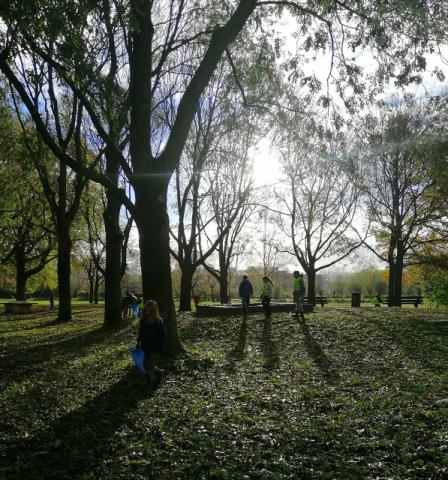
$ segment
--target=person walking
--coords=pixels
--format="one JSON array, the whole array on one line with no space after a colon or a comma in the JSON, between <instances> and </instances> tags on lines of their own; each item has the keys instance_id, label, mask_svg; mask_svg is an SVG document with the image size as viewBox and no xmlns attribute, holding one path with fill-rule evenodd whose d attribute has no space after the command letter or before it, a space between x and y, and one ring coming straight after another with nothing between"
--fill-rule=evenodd
<instances>
[{"instance_id":1,"label":"person walking","mask_svg":"<svg viewBox=\"0 0 448 480\"><path fill-rule=\"evenodd\" d=\"M273 283L271 279L266 275L264 277L263 275L263 280L261 296L261 302L263 306L266 316L270 316L271 314L270 303L272 297L273 287Z\"/></svg>"},{"instance_id":2,"label":"person walking","mask_svg":"<svg viewBox=\"0 0 448 480\"><path fill-rule=\"evenodd\" d=\"M303 302L305 295L305 290L306 292L303 276L299 271L293 271L293 299L295 304L295 308L294 317L297 318L300 316L304 320Z\"/></svg>"},{"instance_id":3,"label":"person walking","mask_svg":"<svg viewBox=\"0 0 448 480\"><path fill-rule=\"evenodd\" d=\"M157 302L153 300L148 300L143 306L141 313L139 332L137 340L137 348L141 348L144 353L144 367L146 371L146 377L148 385L152 385L156 382L156 377L163 371L157 367L159 356L161 351L167 343L167 333L162 319L160 316Z\"/></svg>"},{"instance_id":4,"label":"person walking","mask_svg":"<svg viewBox=\"0 0 448 480\"><path fill-rule=\"evenodd\" d=\"M250 303L250 298L253 294L253 288L251 283L248 279L248 275L243 275L242 280L239 286L239 295L242 301L243 311L244 315L248 312Z\"/></svg>"}]
</instances>

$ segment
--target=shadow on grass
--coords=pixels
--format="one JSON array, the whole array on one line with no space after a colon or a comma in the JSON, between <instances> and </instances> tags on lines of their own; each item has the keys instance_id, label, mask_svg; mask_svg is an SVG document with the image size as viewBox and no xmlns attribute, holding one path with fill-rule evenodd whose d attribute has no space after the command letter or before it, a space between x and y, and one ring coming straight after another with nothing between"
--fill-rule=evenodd
<instances>
[{"instance_id":1,"label":"shadow on grass","mask_svg":"<svg viewBox=\"0 0 448 480\"><path fill-rule=\"evenodd\" d=\"M374 321L387 337L391 341L405 353L407 357L419 363L425 369L431 371L437 370L445 372L448 367L448 320L444 319L418 319L410 317L394 318L387 321L376 319Z\"/></svg>"},{"instance_id":2,"label":"shadow on grass","mask_svg":"<svg viewBox=\"0 0 448 480\"><path fill-rule=\"evenodd\" d=\"M273 370L279 366L279 358L277 348L277 342L273 341L272 334L272 320L271 316L265 316L263 325L262 342L262 350L264 357L264 367L269 370Z\"/></svg>"},{"instance_id":3,"label":"shadow on grass","mask_svg":"<svg viewBox=\"0 0 448 480\"><path fill-rule=\"evenodd\" d=\"M27 478L32 479L69 478L82 478L89 473L89 478L99 478L91 473L111 455L111 443L115 440L114 436L126 420L127 415L136 408L140 400L153 394L155 390L150 391L145 387L143 379L133 367L129 367L121 379L107 390L86 403L82 407L63 416L49 427L35 434L32 438L9 445L6 449L8 463L1 468L5 478Z\"/></svg>"},{"instance_id":4,"label":"shadow on grass","mask_svg":"<svg viewBox=\"0 0 448 480\"><path fill-rule=\"evenodd\" d=\"M77 356L85 350L97 344L105 344L112 339L114 333L118 331L127 328L130 324L130 320L122 323L119 329L110 329L102 327L79 334L66 339L63 333L58 335L54 341L29 348L17 348L15 352L4 356L0 358L0 372L3 384L12 381L16 382L20 381L28 375L37 373L46 367L42 365L54 358L62 358L66 361L72 357Z\"/></svg>"},{"instance_id":5,"label":"shadow on grass","mask_svg":"<svg viewBox=\"0 0 448 480\"><path fill-rule=\"evenodd\" d=\"M244 315L240 325L237 342L233 349L227 354L226 363L225 368L229 370L234 371L236 366L236 363L242 361L247 354L247 342L248 326L247 317L248 316Z\"/></svg>"},{"instance_id":6,"label":"shadow on grass","mask_svg":"<svg viewBox=\"0 0 448 480\"><path fill-rule=\"evenodd\" d=\"M304 338L304 343L309 356L310 356L321 373L322 377L329 382L333 382L339 380L339 374L334 370L325 353L319 344L312 335L305 319L299 317L299 322Z\"/></svg>"}]
</instances>

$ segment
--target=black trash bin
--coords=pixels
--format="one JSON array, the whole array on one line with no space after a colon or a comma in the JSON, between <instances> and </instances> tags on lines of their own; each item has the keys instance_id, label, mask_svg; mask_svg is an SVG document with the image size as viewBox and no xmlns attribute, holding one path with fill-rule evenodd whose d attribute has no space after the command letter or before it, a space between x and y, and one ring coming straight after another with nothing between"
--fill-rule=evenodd
<instances>
[{"instance_id":1,"label":"black trash bin","mask_svg":"<svg viewBox=\"0 0 448 480\"><path fill-rule=\"evenodd\" d=\"M352 292L351 305L353 307L360 307L361 299L361 293L359 292Z\"/></svg>"}]
</instances>

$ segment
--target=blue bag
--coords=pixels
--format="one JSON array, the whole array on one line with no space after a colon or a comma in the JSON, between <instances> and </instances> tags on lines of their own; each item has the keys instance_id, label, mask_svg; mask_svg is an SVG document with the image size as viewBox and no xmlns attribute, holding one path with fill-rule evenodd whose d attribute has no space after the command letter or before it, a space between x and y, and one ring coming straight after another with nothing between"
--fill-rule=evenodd
<instances>
[{"instance_id":1,"label":"blue bag","mask_svg":"<svg viewBox=\"0 0 448 480\"><path fill-rule=\"evenodd\" d=\"M142 349L138 348L132 348L128 350L131 354L132 359L136 366L142 374L146 374L146 370L144 367L144 353Z\"/></svg>"}]
</instances>

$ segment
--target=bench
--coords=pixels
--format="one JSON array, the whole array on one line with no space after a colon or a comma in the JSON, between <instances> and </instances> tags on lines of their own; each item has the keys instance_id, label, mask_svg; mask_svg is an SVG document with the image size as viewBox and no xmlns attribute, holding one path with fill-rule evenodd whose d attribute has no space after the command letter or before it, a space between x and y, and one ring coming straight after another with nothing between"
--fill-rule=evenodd
<instances>
[{"instance_id":1,"label":"bench","mask_svg":"<svg viewBox=\"0 0 448 480\"><path fill-rule=\"evenodd\" d=\"M304 302L313 304L315 306L319 304L322 307L326 304L328 303L328 298L325 296L315 296L313 302L308 296L304 297Z\"/></svg>"},{"instance_id":2,"label":"bench","mask_svg":"<svg viewBox=\"0 0 448 480\"><path fill-rule=\"evenodd\" d=\"M10 302L4 302L0 303L4 305L4 310L6 314L26 314L31 312L31 306L37 304L37 302L17 301L12 301Z\"/></svg>"},{"instance_id":3,"label":"bench","mask_svg":"<svg viewBox=\"0 0 448 480\"><path fill-rule=\"evenodd\" d=\"M243 314L243 308L241 303L236 304L200 304L196 306L196 316L226 316L239 315ZM295 303L277 302L270 302L271 311L272 313L283 312L294 312L295 308ZM262 313L264 310L260 303L254 303L249 305L249 313ZM305 313L312 313L314 309L314 305L304 302L303 307Z\"/></svg>"},{"instance_id":4,"label":"bench","mask_svg":"<svg viewBox=\"0 0 448 480\"><path fill-rule=\"evenodd\" d=\"M423 297L421 296L401 296L400 299L400 303L403 304L407 304L414 305L415 308L418 308L418 305L423 304ZM389 304L389 296L385 296L385 303Z\"/></svg>"}]
</instances>

